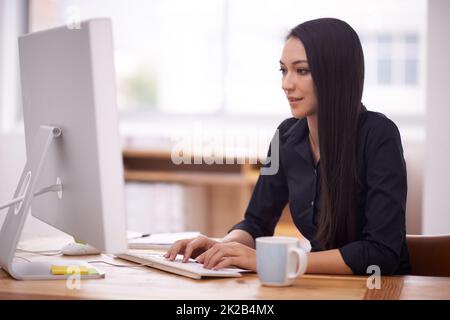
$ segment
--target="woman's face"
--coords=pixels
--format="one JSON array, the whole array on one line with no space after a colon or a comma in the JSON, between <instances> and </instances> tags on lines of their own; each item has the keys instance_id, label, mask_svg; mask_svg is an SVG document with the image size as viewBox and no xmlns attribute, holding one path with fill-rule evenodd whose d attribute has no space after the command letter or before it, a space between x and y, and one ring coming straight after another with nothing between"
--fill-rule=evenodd
<instances>
[{"instance_id":1,"label":"woman's face","mask_svg":"<svg viewBox=\"0 0 450 320\"><path fill-rule=\"evenodd\" d=\"M280 64L280 69L282 73L282 88L285 93L290 105L292 114L296 118L303 118L307 116L315 115L317 111L317 101L313 79L310 71L304 46L298 38L290 37L286 42L283 49Z\"/></svg>"}]
</instances>

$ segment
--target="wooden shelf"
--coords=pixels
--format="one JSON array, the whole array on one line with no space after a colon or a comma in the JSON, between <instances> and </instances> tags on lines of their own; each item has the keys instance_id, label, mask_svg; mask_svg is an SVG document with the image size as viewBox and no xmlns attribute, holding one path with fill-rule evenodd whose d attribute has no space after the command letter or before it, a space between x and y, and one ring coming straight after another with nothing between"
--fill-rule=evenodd
<instances>
[{"instance_id":1,"label":"wooden shelf","mask_svg":"<svg viewBox=\"0 0 450 320\"><path fill-rule=\"evenodd\" d=\"M128 181L157 182L179 183L184 184L214 185L239 186L245 185L251 183L246 177L241 174L237 174L233 173L229 174L192 172L178 172L156 171L134 170L125 170L125 180Z\"/></svg>"},{"instance_id":2,"label":"wooden shelf","mask_svg":"<svg viewBox=\"0 0 450 320\"><path fill-rule=\"evenodd\" d=\"M123 160L125 172L125 181L163 182L179 183L188 184L229 185L235 185L240 186L245 185L252 186L256 183L259 173L259 166L254 164L233 162L227 165L225 157L223 164L214 164L210 165L205 163L197 164L193 164L193 156L191 157L192 164L182 164L176 165L172 161L170 152L166 151L136 150L123 150Z\"/></svg>"}]
</instances>

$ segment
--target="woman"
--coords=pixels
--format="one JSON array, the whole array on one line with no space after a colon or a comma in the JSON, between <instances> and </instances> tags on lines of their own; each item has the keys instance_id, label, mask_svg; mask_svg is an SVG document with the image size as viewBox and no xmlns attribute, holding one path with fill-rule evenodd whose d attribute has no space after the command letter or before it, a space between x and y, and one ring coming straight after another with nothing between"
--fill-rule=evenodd
<instances>
[{"instance_id":1,"label":"woman","mask_svg":"<svg viewBox=\"0 0 450 320\"><path fill-rule=\"evenodd\" d=\"M178 241L166 252L166 258L173 260L178 253L184 254L184 261L193 256L207 268L217 269L231 265L256 270L255 237L272 235L283 208L288 202L294 223L302 234L311 241L312 250L308 255L307 273L346 274L366 274L367 268L372 265L378 266L383 274L401 274L410 273L409 258L405 240L405 208L407 188L406 172L400 136L396 125L382 114L368 111L361 102L364 76L364 61L362 48L356 32L346 23L337 19L325 18L305 22L292 29L286 39L280 62L282 77L282 86L290 105L293 118L287 119L278 127L280 140L280 168L275 175L260 175L256 185L243 221L237 224L220 243L204 236Z\"/></svg>"}]
</instances>

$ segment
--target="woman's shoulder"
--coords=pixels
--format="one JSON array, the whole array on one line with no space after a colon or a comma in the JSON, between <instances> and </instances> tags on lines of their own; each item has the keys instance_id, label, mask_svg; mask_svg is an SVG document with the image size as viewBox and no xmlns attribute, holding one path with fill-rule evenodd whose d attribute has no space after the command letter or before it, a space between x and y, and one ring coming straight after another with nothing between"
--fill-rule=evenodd
<instances>
[{"instance_id":1,"label":"woman's shoulder","mask_svg":"<svg viewBox=\"0 0 450 320\"><path fill-rule=\"evenodd\" d=\"M381 133L387 130L392 131L390 130L398 131L397 125L389 118L384 114L379 112L373 111L365 111L364 117L362 125L362 129L364 129Z\"/></svg>"},{"instance_id":2,"label":"woman's shoulder","mask_svg":"<svg viewBox=\"0 0 450 320\"><path fill-rule=\"evenodd\" d=\"M382 113L373 111L366 111L364 113L360 129L362 134L368 139L373 140L383 140L392 138L396 139L401 137L397 126L392 120Z\"/></svg>"}]
</instances>

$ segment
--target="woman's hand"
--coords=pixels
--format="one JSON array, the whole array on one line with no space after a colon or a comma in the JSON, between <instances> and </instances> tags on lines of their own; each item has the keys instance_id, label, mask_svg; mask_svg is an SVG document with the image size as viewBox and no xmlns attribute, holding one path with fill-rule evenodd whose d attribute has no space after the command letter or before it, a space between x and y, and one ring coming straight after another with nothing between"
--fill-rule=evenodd
<instances>
[{"instance_id":1,"label":"woman's hand","mask_svg":"<svg viewBox=\"0 0 450 320\"><path fill-rule=\"evenodd\" d=\"M226 242L224 243L216 243L208 250L196 258L196 262L203 263L205 268L215 270L232 265L241 268L256 271L256 250L238 242Z\"/></svg>"},{"instance_id":2,"label":"woman's hand","mask_svg":"<svg viewBox=\"0 0 450 320\"><path fill-rule=\"evenodd\" d=\"M218 242L207 237L203 235L193 238L189 239L185 239L177 241L171 246L164 256L166 258L173 261L176 258L177 254L184 254L183 262L187 262L191 255L195 257L204 252L212 247L216 244L218 244Z\"/></svg>"}]
</instances>

